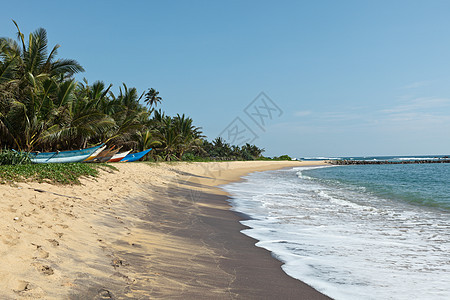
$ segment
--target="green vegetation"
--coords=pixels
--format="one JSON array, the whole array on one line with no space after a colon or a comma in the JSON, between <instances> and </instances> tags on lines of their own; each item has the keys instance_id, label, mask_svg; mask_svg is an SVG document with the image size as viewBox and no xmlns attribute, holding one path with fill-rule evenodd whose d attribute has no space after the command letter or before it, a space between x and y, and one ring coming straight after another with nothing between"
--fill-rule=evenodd
<instances>
[{"instance_id":1,"label":"green vegetation","mask_svg":"<svg viewBox=\"0 0 450 300\"><path fill-rule=\"evenodd\" d=\"M23 152L18 152L10 150L3 150L1 151L0 152L0 165L16 165L29 164L31 163L30 158L28 154Z\"/></svg>"},{"instance_id":2,"label":"green vegetation","mask_svg":"<svg viewBox=\"0 0 450 300\"><path fill-rule=\"evenodd\" d=\"M282 155L278 157L273 157L273 160L292 160L292 158L290 156L286 155Z\"/></svg>"},{"instance_id":3,"label":"green vegetation","mask_svg":"<svg viewBox=\"0 0 450 300\"><path fill-rule=\"evenodd\" d=\"M98 168L111 168L111 166L104 164L94 164L72 163L70 164L36 164L14 165L4 165L0 166L0 183L15 182L30 180L35 180L39 182L47 182L63 184L79 184L79 178L83 176L85 177L92 176L94 177L98 175Z\"/></svg>"}]
</instances>

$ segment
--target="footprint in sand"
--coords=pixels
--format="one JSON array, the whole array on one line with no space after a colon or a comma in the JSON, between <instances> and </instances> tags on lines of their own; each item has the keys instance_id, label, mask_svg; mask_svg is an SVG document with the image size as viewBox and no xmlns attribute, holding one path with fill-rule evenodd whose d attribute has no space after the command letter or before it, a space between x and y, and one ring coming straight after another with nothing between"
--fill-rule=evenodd
<instances>
[{"instance_id":1,"label":"footprint in sand","mask_svg":"<svg viewBox=\"0 0 450 300\"><path fill-rule=\"evenodd\" d=\"M37 245L32 243L32 245L36 246L36 250L35 255L33 258L38 258L45 259L49 257L49 253L47 251L43 250L41 245Z\"/></svg>"},{"instance_id":2,"label":"footprint in sand","mask_svg":"<svg viewBox=\"0 0 450 300\"><path fill-rule=\"evenodd\" d=\"M49 276L54 274L54 270L49 266L35 263L33 265L35 266L38 271L45 275Z\"/></svg>"},{"instance_id":3,"label":"footprint in sand","mask_svg":"<svg viewBox=\"0 0 450 300\"><path fill-rule=\"evenodd\" d=\"M117 277L123 280L128 284L131 284L136 282L136 280L120 272L116 272L111 276Z\"/></svg>"},{"instance_id":4,"label":"footprint in sand","mask_svg":"<svg viewBox=\"0 0 450 300\"><path fill-rule=\"evenodd\" d=\"M129 264L118 258L114 258L111 263L111 264L115 269L121 266L129 266Z\"/></svg>"},{"instance_id":5,"label":"footprint in sand","mask_svg":"<svg viewBox=\"0 0 450 300\"><path fill-rule=\"evenodd\" d=\"M47 239L47 240L51 245L55 247L60 245L58 241L55 239Z\"/></svg>"},{"instance_id":6,"label":"footprint in sand","mask_svg":"<svg viewBox=\"0 0 450 300\"><path fill-rule=\"evenodd\" d=\"M19 293L30 290L31 288L31 286L29 282L21 280L19 280L17 284L16 289L14 289L12 290L16 293Z\"/></svg>"},{"instance_id":7,"label":"footprint in sand","mask_svg":"<svg viewBox=\"0 0 450 300\"><path fill-rule=\"evenodd\" d=\"M45 293L42 289L28 282L23 280L19 280L17 284L15 289L13 289L14 292L19 295L23 297L25 297L25 299L35 299L44 297Z\"/></svg>"},{"instance_id":8,"label":"footprint in sand","mask_svg":"<svg viewBox=\"0 0 450 300\"><path fill-rule=\"evenodd\" d=\"M97 299L113 299L113 296L111 292L105 289L100 289L102 290L99 290L98 294L99 298Z\"/></svg>"},{"instance_id":9,"label":"footprint in sand","mask_svg":"<svg viewBox=\"0 0 450 300\"><path fill-rule=\"evenodd\" d=\"M13 246L19 243L20 237L18 235L14 235L14 236L9 234L5 234L3 238L2 237L2 242L7 245L12 246Z\"/></svg>"}]
</instances>

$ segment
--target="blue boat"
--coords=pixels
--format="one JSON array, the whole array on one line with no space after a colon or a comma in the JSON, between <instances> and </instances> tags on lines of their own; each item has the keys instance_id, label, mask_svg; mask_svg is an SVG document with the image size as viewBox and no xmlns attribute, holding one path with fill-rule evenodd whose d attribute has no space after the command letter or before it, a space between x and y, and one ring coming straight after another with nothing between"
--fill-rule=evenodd
<instances>
[{"instance_id":1,"label":"blue boat","mask_svg":"<svg viewBox=\"0 0 450 300\"><path fill-rule=\"evenodd\" d=\"M34 152L30 153L30 158L33 163L69 163L80 162L86 159L94 153L98 149L104 145L102 144L95 147L87 148L79 150L66 151L48 152L40 153Z\"/></svg>"},{"instance_id":2,"label":"blue boat","mask_svg":"<svg viewBox=\"0 0 450 300\"><path fill-rule=\"evenodd\" d=\"M145 150L141 152L129 154L123 158L120 162L132 162L137 161L143 157L150 151L153 149L151 148L146 150Z\"/></svg>"}]
</instances>

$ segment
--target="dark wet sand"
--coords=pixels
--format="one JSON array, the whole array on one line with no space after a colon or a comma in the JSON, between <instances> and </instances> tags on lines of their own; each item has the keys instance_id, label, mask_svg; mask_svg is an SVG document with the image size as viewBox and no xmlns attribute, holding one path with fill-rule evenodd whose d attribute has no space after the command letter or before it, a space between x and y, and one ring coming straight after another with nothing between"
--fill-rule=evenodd
<instances>
[{"instance_id":1,"label":"dark wet sand","mask_svg":"<svg viewBox=\"0 0 450 300\"><path fill-rule=\"evenodd\" d=\"M153 222L159 216L162 222L166 222L165 233L187 240L191 243L198 244L207 249L210 253L192 253L188 263L181 263L178 269L176 265L154 265L158 270L176 282L183 281L187 285L177 294L176 290L168 298L188 299L331 299L306 284L287 275L281 269L281 262L272 257L269 251L255 246L257 241L239 232L247 227L239 223L244 218L229 209L228 196L194 190L191 187L199 188L199 184L193 182L169 186L165 193L174 205L168 212L167 207L160 213L155 205L149 205L150 217ZM165 293L162 289L160 294L154 290L156 297L164 297Z\"/></svg>"},{"instance_id":2,"label":"dark wet sand","mask_svg":"<svg viewBox=\"0 0 450 300\"><path fill-rule=\"evenodd\" d=\"M228 273L235 274L237 279L231 284L231 291L237 294L239 298L246 299L331 299L320 293L306 284L287 275L281 268L282 263L274 258L269 251L255 246L256 240L239 232L247 227L239 223L244 218L233 211L211 209L213 208L203 207L204 216L199 218L204 222L197 230L206 234L201 238L210 246L214 248L220 249L225 257L219 261L219 267ZM205 193L200 193L198 201L204 202L223 202L227 201L228 197L221 195L217 195Z\"/></svg>"},{"instance_id":3,"label":"dark wet sand","mask_svg":"<svg viewBox=\"0 0 450 300\"><path fill-rule=\"evenodd\" d=\"M281 269L281 262L272 257L269 251L255 246L257 241L239 232L247 227L239 223L245 217L231 210L226 194L215 185L237 180L249 171L240 170L233 172L229 171L210 175L200 175L186 171L178 172L178 181L172 180L163 185L149 185L141 197L129 199L120 216L125 220L127 216L133 216L132 222L126 222L126 233L104 250L110 262L109 268L115 268L108 278L103 277L87 276L78 282L77 288L72 291L70 299L312 299L331 299L306 284L287 275Z\"/></svg>"}]
</instances>

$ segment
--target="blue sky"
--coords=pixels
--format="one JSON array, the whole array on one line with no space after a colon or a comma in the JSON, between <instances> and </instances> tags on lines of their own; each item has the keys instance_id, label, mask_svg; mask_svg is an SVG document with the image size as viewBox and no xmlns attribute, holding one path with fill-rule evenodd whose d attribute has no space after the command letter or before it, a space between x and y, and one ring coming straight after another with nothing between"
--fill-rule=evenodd
<instances>
[{"instance_id":1,"label":"blue sky","mask_svg":"<svg viewBox=\"0 0 450 300\"><path fill-rule=\"evenodd\" d=\"M450 154L450 1L237 1L27 1L3 3L0 13L0 36L15 37L16 31L11 19L16 20L24 34L43 26L47 30L50 44L60 44L59 57L77 59L87 71L76 78L87 78L90 83L100 80L114 85L113 91L117 91L122 82L141 91L151 87L157 89L164 100L161 108L169 114L184 113L192 117L210 139L216 138L237 117L250 128L257 137L253 142L266 150L266 155L290 154L295 157L326 156ZM263 91L283 112L268 118L261 129L243 110Z\"/></svg>"}]
</instances>

